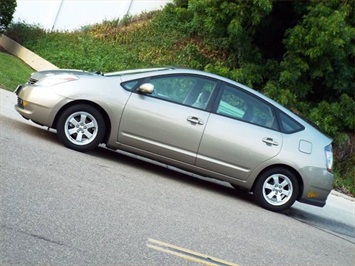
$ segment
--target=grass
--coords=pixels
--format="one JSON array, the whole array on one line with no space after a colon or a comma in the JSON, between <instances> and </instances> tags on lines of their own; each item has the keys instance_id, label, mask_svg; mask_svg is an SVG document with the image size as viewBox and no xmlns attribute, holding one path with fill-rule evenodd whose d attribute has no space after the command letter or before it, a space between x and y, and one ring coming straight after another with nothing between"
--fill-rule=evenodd
<instances>
[{"instance_id":1,"label":"grass","mask_svg":"<svg viewBox=\"0 0 355 266\"><path fill-rule=\"evenodd\" d=\"M2 88L10 91L14 91L18 85L23 83L27 81L30 75L34 70L22 61L19 59L7 53L0 51L0 88Z\"/></svg>"},{"instance_id":2,"label":"grass","mask_svg":"<svg viewBox=\"0 0 355 266\"><path fill-rule=\"evenodd\" d=\"M118 26L114 23L108 21L101 24L89 26L74 32L47 32L39 28L35 25L15 24L8 30L7 35L8 36L57 66L61 68L72 68L90 71L98 71L107 72L128 69L151 67L171 66L204 69L207 64L215 63L218 59L213 49L185 34L181 30L165 25L161 25L148 14L135 18L134 23L122 23Z\"/></svg>"}]
</instances>

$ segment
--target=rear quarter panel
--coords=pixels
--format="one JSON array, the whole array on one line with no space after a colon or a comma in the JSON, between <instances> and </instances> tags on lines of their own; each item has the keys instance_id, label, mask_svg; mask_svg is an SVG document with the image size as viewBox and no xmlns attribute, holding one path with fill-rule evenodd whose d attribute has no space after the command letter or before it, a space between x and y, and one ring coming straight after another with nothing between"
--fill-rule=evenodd
<instances>
[{"instance_id":1,"label":"rear quarter panel","mask_svg":"<svg viewBox=\"0 0 355 266\"><path fill-rule=\"evenodd\" d=\"M332 141L317 130L313 128L306 127L306 129L300 132L292 134L284 134L284 139L283 146L279 154L275 157L258 166L249 176L244 186L248 188L252 188L254 182L258 176L264 169L278 165L290 167L299 175L302 183L301 188L303 188L299 199L310 199L310 198L321 201L325 201L333 186L333 175L327 171L324 151L324 147ZM311 152L309 153L300 150L300 141L305 141L311 143Z\"/></svg>"}]
</instances>

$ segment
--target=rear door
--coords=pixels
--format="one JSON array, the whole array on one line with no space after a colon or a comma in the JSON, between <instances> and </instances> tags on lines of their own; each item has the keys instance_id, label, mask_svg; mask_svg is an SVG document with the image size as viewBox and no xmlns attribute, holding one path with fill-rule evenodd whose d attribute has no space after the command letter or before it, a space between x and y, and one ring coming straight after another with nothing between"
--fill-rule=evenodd
<instances>
[{"instance_id":1,"label":"rear door","mask_svg":"<svg viewBox=\"0 0 355 266\"><path fill-rule=\"evenodd\" d=\"M245 180L253 169L265 161L277 155L282 147L282 134L276 130L278 126L273 110L273 107L254 96L241 90L240 88L224 84L221 89L214 108L214 113L211 114L203 136L196 161L196 165L205 169L238 179Z\"/></svg>"},{"instance_id":2,"label":"rear door","mask_svg":"<svg viewBox=\"0 0 355 266\"><path fill-rule=\"evenodd\" d=\"M209 117L209 112L205 111L207 104L203 106L197 107L195 103L200 100L199 97L203 91L207 91L212 92L216 85L215 81L193 75L169 75L171 76L154 77L145 81L154 85L154 92L150 95L146 95L137 93L133 93L127 103L122 116L118 138L119 142L127 146L140 150L144 152L162 156L168 159L190 164L194 164L196 159L197 152L202 135Z\"/></svg>"}]
</instances>

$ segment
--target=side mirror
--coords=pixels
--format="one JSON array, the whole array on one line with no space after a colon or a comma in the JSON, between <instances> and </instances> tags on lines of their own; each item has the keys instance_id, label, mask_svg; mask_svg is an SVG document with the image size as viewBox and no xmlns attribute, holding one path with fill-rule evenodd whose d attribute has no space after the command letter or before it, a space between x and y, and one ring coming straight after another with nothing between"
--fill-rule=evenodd
<instances>
[{"instance_id":1,"label":"side mirror","mask_svg":"<svg viewBox=\"0 0 355 266\"><path fill-rule=\"evenodd\" d=\"M154 90L154 85L149 83L145 83L141 85L138 89L139 92L146 94L152 94Z\"/></svg>"}]
</instances>

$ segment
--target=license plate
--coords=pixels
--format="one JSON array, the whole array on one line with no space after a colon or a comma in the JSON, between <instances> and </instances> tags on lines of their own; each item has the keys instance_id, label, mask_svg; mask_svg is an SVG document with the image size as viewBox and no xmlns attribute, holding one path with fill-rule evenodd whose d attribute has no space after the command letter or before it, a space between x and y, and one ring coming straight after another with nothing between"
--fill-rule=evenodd
<instances>
[{"instance_id":1,"label":"license plate","mask_svg":"<svg viewBox=\"0 0 355 266\"><path fill-rule=\"evenodd\" d=\"M17 96L18 95L22 88L22 85L18 85L14 92Z\"/></svg>"}]
</instances>

